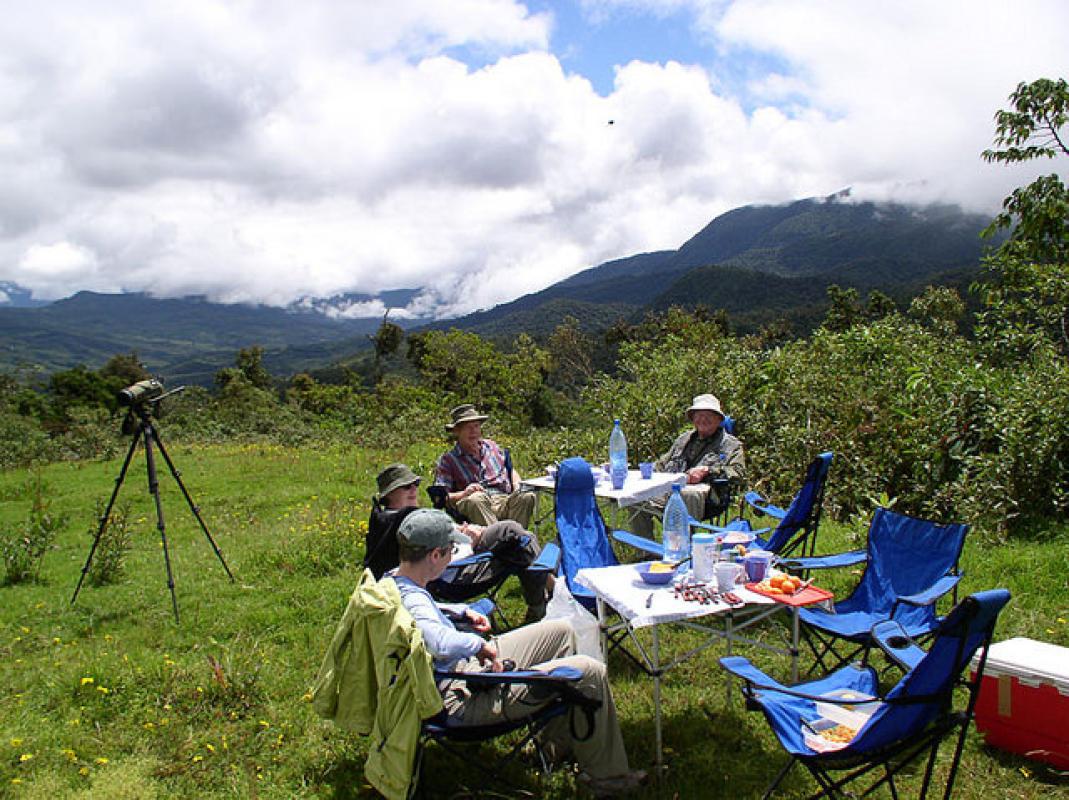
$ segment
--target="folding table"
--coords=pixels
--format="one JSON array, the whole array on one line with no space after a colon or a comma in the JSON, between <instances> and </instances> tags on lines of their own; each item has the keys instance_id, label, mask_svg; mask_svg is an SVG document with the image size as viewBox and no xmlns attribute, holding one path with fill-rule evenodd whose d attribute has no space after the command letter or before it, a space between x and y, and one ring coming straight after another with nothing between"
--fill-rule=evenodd
<instances>
[{"instance_id":1,"label":"folding table","mask_svg":"<svg viewBox=\"0 0 1069 800\"><path fill-rule=\"evenodd\" d=\"M581 569L575 578L596 594L598 617L602 633L603 651L607 641L619 642L629 640L637 654L627 649L627 653L654 681L656 764L659 771L663 766L661 695L661 678L664 673L721 640L725 642L726 654L731 656L733 643L743 643L791 656L793 677L797 677L798 625L792 623L790 648L786 650L741 634L786 606L740 585L733 590L743 603L734 607L722 601L702 604L677 597L672 584L650 585L643 582L634 563L609 567ZM700 644L662 664L660 650L660 627L669 624L701 632L707 638ZM650 628L651 644L646 647L635 633L642 628ZM610 609L620 617L617 621L609 621Z\"/></svg>"},{"instance_id":2,"label":"folding table","mask_svg":"<svg viewBox=\"0 0 1069 800\"><path fill-rule=\"evenodd\" d=\"M642 506L649 501L665 496L670 492L673 484L685 482L685 473L670 473L654 472L649 480L642 478L639 470L629 470L622 489L613 489L610 480L598 480L595 485L595 496L612 502L614 516L619 514L624 508ZM546 475L535 478L524 479L521 483L521 487L533 490L539 493L539 497L547 495L552 499L555 488L555 479ZM614 518L610 527L621 527ZM654 513L659 515L661 511L654 509Z\"/></svg>"}]
</instances>

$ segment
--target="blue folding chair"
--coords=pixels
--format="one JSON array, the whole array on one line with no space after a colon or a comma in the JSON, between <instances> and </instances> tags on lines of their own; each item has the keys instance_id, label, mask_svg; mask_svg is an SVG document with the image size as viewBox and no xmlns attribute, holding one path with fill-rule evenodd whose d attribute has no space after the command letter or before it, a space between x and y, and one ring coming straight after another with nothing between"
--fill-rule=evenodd
<instances>
[{"instance_id":1,"label":"blue folding chair","mask_svg":"<svg viewBox=\"0 0 1069 800\"><path fill-rule=\"evenodd\" d=\"M577 685L582 676L579 670L561 666L549 672L451 673L435 669L415 622L404 607L393 580L376 581L372 572L366 569L341 616L312 690L313 709L342 728L371 737L365 772L370 783L387 798L400 800L412 794L421 777L424 748L430 740L439 743L446 752L458 754L457 743L485 743L516 732L518 739L499 761L486 758L464 759L487 776L509 784L504 770L531 741L544 772L551 766L536 737L550 721L574 709L589 726L575 719L573 729L581 732L590 728L593 713L601 702L582 695ZM452 678L463 679L471 691L494 689L493 686L524 684L538 687L538 702L522 713L481 725L466 725L446 713L439 692L439 681ZM486 611L486 600L469 608Z\"/></svg>"},{"instance_id":2,"label":"blue folding chair","mask_svg":"<svg viewBox=\"0 0 1069 800\"><path fill-rule=\"evenodd\" d=\"M746 492L743 500L760 515L771 516L779 521L767 540L757 536L753 545L786 557L796 552L802 556L812 556L815 552L815 546L822 510L826 481L833 458L833 453L829 451L818 455L808 466L803 484L786 510L769 502L755 491Z\"/></svg>"},{"instance_id":3,"label":"blue folding chair","mask_svg":"<svg viewBox=\"0 0 1069 800\"><path fill-rule=\"evenodd\" d=\"M898 622L912 639L929 636L940 625L936 604L939 599L956 588L961 578L957 567L969 526L958 523L942 525L878 508L870 525L866 550L863 555L866 565L858 584L849 596L834 604L832 612L817 607L800 609L801 633L816 657L811 673L819 666L826 672L852 659L871 642L871 632L874 625L888 619ZM847 558L833 556L796 559L792 563L808 569L842 565L856 555L856 551ZM834 657L835 661L826 663L828 657Z\"/></svg>"},{"instance_id":4,"label":"blue folding chair","mask_svg":"<svg viewBox=\"0 0 1069 800\"><path fill-rule=\"evenodd\" d=\"M594 479L589 464L581 456L563 460L558 468L554 497L554 512L561 555L560 570L572 595L591 611L595 608L596 598L593 592L575 581L575 574L582 568L614 566L619 563L608 537L608 528L597 504L594 492Z\"/></svg>"},{"instance_id":5,"label":"blue folding chair","mask_svg":"<svg viewBox=\"0 0 1069 800\"><path fill-rule=\"evenodd\" d=\"M519 716L504 717L494 722L477 725L465 725L462 720L451 717L444 710L422 723L421 746L417 754L416 772L419 786L425 785L422 775L424 745L431 740L449 754L474 767L491 780L501 782L514 789L521 788L509 779L505 771L530 742L542 774L551 774L553 765L539 741L539 735L551 721L568 713L581 713L585 714L586 736L593 735L593 712L601 705L600 701L584 696L576 687L583 674L573 667L559 666L548 672L532 670L474 673L461 673L434 670L436 681L455 679L464 680L470 691L491 691L503 685L524 685L537 686L544 703ZM517 736L503 756L491 761L468 757L463 746L486 742L516 732Z\"/></svg>"},{"instance_id":6,"label":"blue folding chair","mask_svg":"<svg viewBox=\"0 0 1069 800\"><path fill-rule=\"evenodd\" d=\"M875 643L887 647L892 658L907 670L903 677L881 697L877 673L869 666L848 665L817 681L787 687L775 681L740 657L725 657L719 661L726 670L744 680L743 692L750 710L761 710L790 759L763 795L768 799L797 762L807 768L821 788L813 797L857 797L843 788L878 769L881 773L861 794L865 796L885 783L895 798L899 797L895 781L901 770L927 751L928 758L918 798L924 798L931 784L937 751L944 738L958 728L959 733L944 792L945 799L951 795L966 734L975 707L987 651L998 615L1011 596L1004 588L973 594L960 604L935 628L935 638L926 652L908 638L903 627L884 622L885 636L876 637ZM818 708L817 703L856 707L863 701L871 713L844 747L827 750L818 732L829 722L828 711ZM956 687L964 687L969 695L963 709L954 705ZM977 649L984 648L972 678L964 676Z\"/></svg>"}]
</instances>

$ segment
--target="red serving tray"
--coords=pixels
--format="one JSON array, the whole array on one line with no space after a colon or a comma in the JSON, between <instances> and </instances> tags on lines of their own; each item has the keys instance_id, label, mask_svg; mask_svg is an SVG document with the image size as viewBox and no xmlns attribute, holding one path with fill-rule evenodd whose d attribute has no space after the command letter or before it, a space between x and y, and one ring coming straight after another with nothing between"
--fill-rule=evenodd
<instances>
[{"instance_id":1,"label":"red serving tray","mask_svg":"<svg viewBox=\"0 0 1069 800\"><path fill-rule=\"evenodd\" d=\"M791 606L805 606L820 602L835 597L831 591L811 585L794 595L774 594L758 588L758 583L746 583L745 588L758 594L769 597L777 602Z\"/></svg>"}]
</instances>

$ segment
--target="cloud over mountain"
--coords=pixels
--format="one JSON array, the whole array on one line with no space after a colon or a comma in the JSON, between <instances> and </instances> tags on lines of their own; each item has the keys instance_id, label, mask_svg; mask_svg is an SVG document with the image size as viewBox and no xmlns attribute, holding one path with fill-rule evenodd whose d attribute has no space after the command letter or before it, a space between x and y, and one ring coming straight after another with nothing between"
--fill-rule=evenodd
<instances>
[{"instance_id":1,"label":"cloud over mountain","mask_svg":"<svg viewBox=\"0 0 1069 800\"><path fill-rule=\"evenodd\" d=\"M848 2L844 0L625 0L582 3L591 31L605 20L670 15L691 28L705 55L680 61L619 60L612 89L600 94L557 48L565 18L550 5L500 0L353 2L148 3L112 0L89 4L60 0L8 8L0 39L0 279L28 288L39 298L60 298L80 289L204 295L216 300L287 304L296 298L425 286L422 306L453 315L509 300L609 258L673 246L715 214L739 205L826 194L851 184L857 197L952 201L989 211L1030 172L982 164L978 152L990 144L993 116L1017 82L1064 71L1069 9L1058 2ZM743 82L726 80L733 66L761 66Z\"/></svg>"}]
</instances>

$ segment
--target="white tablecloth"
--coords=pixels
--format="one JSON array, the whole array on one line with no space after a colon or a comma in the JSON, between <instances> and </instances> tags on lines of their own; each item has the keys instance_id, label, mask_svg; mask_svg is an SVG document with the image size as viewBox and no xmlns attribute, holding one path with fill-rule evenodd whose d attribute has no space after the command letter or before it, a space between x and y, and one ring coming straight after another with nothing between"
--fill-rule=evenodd
<instances>
[{"instance_id":1,"label":"white tablecloth","mask_svg":"<svg viewBox=\"0 0 1069 800\"><path fill-rule=\"evenodd\" d=\"M609 605L635 629L653 625L717 614L728 610L730 606L723 602L703 604L693 601L687 601L675 596L673 584L653 585L644 583L634 563L610 567L580 569L576 576L576 580L593 591ZM734 591L747 606L775 604L771 598L749 591L739 584Z\"/></svg>"},{"instance_id":2,"label":"white tablecloth","mask_svg":"<svg viewBox=\"0 0 1069 800\"><path fill-rule=\"evenodd\" d=\"M650 479L643 479L638 470L630 470L621 489L613 489L609 479L598 480L595 485L595 496L614 500L620 508L636 505L650 499L663 496L670 493L672 484L685 481L685 473L653 473ZM544 492L553 493L555 488L554 479L547 476L522 480L522 486ZM595 477L604 472L599 468L595 468Z\"/></svg>"}]
</instances>

